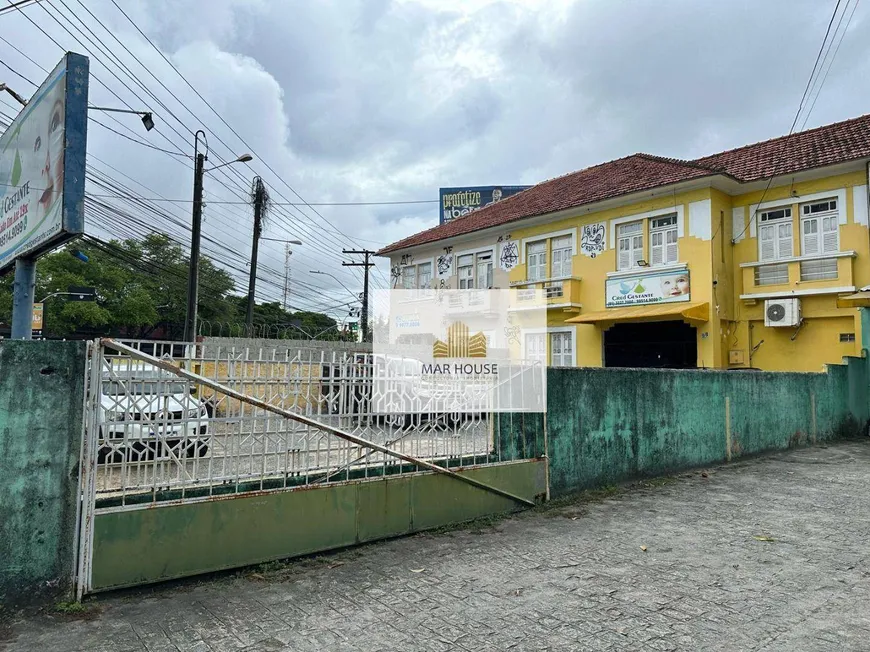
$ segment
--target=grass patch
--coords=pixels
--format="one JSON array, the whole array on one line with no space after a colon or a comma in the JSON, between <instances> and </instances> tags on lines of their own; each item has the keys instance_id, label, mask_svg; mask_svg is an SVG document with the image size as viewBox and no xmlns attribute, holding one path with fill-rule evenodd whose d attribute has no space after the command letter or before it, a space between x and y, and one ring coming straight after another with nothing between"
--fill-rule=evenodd
<instances>
[{"instance_id":1,"label":"grass patch","mask_svg":"<svg viewBox=\"0 0 870 652\"><path fill-rule=\"evenodd\" d=\"M88 606L76 601L74 602L58 602L55 606L55 612L66 615L77 615L85 613L88 611Z\"/></svg>"},{"instance_id":2,"label":"grass patch","mask_svg":"<svg viewBox=\"0 0 870 652\"><path fill-rule=\"evenodd\" d=\"M101 609L97 604L87 603L83 603L76 601L63 601L54 604L54 612L69 619L86 620L92 620L99 616Z\"/></svg>"}]
</instances>

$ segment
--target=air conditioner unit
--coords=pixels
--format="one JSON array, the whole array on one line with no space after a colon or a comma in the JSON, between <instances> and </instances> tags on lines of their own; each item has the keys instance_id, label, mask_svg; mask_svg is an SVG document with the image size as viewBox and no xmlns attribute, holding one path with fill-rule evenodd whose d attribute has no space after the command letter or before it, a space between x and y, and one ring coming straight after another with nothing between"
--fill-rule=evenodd
<instances>
[{"instance_id":1,"label":"air conditioner unit","mask_svg":"<svg viewBox=\"0 0 870 652\"><path fill-rule=\"evenodd\" d=\"M800 298L785 298L783 299L773 299L765 301L765 326L770 327L794 327L800 325L801 318Z\"/></svg>"}]
</instances>

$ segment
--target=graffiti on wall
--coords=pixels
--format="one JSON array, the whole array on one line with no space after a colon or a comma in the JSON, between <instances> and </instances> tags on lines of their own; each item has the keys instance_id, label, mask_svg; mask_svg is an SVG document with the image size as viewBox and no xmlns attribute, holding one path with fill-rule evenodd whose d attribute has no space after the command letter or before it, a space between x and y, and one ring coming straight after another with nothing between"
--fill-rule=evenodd
<instances>
[{"instance_id":1,"label":"graffiti on wall","mask_svg":"<svg viewBox=\"0 0 870 652\"><path fill-rule=\"evenodd\" d=\"M581 227L581 239L580 250L582 254L594 258L603 253L606 247L606 224L602 222L600 223L589 224Z\"/></svg>"},{"instance_id":2,"label":"graffiti on wall","mask_svg":"<svg viewBox=\"0 0 870 652\"><path fill-rule=\"evenodd\" d=\"M515 240L507 240L499 243L499 264L501 269L505 271L509 271L515 267L519 262L519 243Z\"/></svg>"}]
</instances>

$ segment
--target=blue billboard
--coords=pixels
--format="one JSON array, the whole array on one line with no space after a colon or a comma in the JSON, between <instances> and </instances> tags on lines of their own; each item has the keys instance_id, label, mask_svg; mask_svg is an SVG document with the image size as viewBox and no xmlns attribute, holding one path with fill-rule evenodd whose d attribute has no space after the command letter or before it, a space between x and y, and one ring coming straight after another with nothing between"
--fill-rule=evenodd
<instances>
[{"instance_id":1,"label":"blue billboard","mask_svg":"<svg viewBox=\"0 0 870 652\"><path fill-rule=\"evenodd\" d=\"M441 188L439 193L440 203L440 223L443 224L462 217L469 213L524 190L532 186L478 186L476 187L463 187Z\"/></svg>"},{"instance_id":2,"label":"blue billboard","mask_svg":"<svg viewBox=\"0 0 870 652\"><path fill-rule=\"evenodd\" d=\"M34 258L83 233L89 63L87 57L73 53L67 53L0 138L0 253L0 273L4 272L19 258Z\"/></svg>"}]
</instances>

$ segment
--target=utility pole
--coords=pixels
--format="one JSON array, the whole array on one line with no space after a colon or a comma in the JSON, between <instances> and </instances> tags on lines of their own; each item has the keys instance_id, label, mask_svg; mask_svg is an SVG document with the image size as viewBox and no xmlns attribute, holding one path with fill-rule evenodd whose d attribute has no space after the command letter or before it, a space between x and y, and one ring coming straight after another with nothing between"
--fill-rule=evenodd
<instances>
[{"instance_id":1,"label":"utility pole","mask_svg":"<svg viewBox=\"0 0 870 652\"><path fill-rule=\"evenodd\" d=\"M184 332L184 343L195 343L196 335L200 247L201 235L202 209L204 165L206 159L205 154L195 153L195 169L193 194L192 229L187 298L187 308Z\"/></svg>"},{"instance_id":2,"label":"utility pole","mask_svg":"<svg viewBox=\"0 0 870 652\"><path fill-rule=\"evenodd\" d=\"M240 155L235 159L207 169L204 166L207 156L198 152L200 136L205 140L206 136L204 130L199 130L195 133L194 154L195 165L194 170L194 179L191 238L186 317L184 328L184 343L195 343L197 334L198 289L203 198L203 179L205 173L236 163L245 163L251 161L253 157L247 153Z\"/></svg>"},{"instance_id":3,"label":"utility pole","mask_svg":"<svg viewBox=\"0 0 870 652\"><path fill-rule=\"evenodd\" d=\"M253 181L251 194L254 206L254 225L252 249L250 265L249 287L247 300L246 321L246 329L247 337L252 337L253 320L258 252L258 246L262 231L262 221L268 207L269 194L262 180L258 175Z\"/></svg>"},{"instance_id":4,"label":"utility pole","mask_svg":"<svg viewBox=\"0 0 870 652\"><path fill-rule=\"evenodd\" d=\"M368 321L369 309L369 269L375 265L370 261L370 257L377 252L370 250L348 250L344 249L343 254L364 255L364 262L342 262L342 266L351 267L364 267L364 282L360 322L361 333L363 342L367 342L369 333Z\"/></svg>"}]
</instances>

